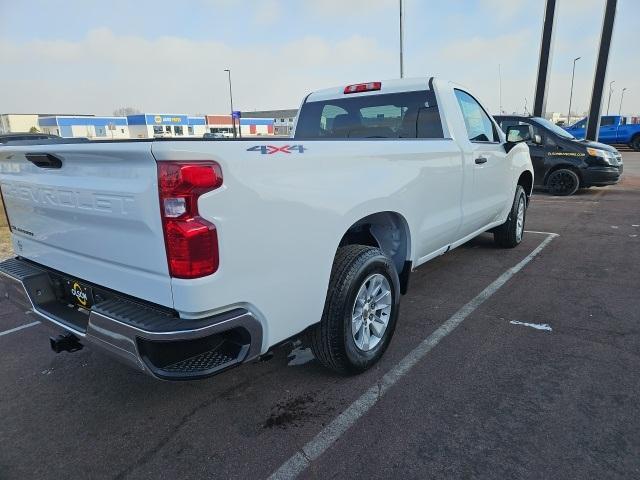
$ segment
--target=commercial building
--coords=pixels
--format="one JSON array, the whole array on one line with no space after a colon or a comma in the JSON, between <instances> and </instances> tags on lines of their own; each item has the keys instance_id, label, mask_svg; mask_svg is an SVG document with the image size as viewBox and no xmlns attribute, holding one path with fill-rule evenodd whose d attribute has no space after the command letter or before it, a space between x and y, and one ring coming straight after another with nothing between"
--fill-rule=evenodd
<instances>
[{"instance_id":1,"label":"commercial building","mask_svg":"<svg viewBox=\"0 0 640 480\"><path fill-rule=\"evenodd\" d=\"M124 139L129 138L129 130L126 118L109 116L104 117L94 116L55 115L51 116L40 116L38 120L39 130L42 132L69 138L76 137L83 137L91 139Z\"/></svg>"},{"instance_id":2,"label":"commercial building","mask_svg":"<svg viewBox=\"0 0 640 480\"><path fill-rule=\"evenodd\" d=\"M94 115L74 115L55 113L6 113L4 114L0 114L0 133L21 133L36 130L40 131L39 119L44 117L65 116L92 117Z\"/></svg>"},{"instance_id":3,"label":"commercial building","mask_svg":"<svg viewBox=\"0 0 640 480\"><path fill-rule=\"evenodd\" d=\"M38 129L38 114L15 114L9 113L0 115L0 133L17 133L28 132L33 129Z\"/></svg>"},{"instance_id":4,"label":"commercial building","mask_svg":"<svg viewBox=\"0 0 640 480\"><path fill-rule=\"evenodd\" d=\"M239 119L239 133L244 137L253 136L274 135L274 121L270 118L243 118ZM232 120L230 115L205 115L207 132L219 134L226 136L233 136L233 129ZM238 129L238 121L236 121L236 129ZM244 116L244 112L241 114Z\"/></svg>"},{"instance_id":5,"label":"commercial building","mask_svg":"<svg viewBox=\"0 0 640 480\"><path fill-rule=\"evenodd\" d=\"M141 114L131 115L127 117L131 138L177 137L201 137L206 131L205 117L193 117L183 114L147 114Z\"/></svg>"},{"instance_id":6,"label":"commercial building","mask_svg":"<svg viewBox=\"0 0 640 480\"><path fill-rule=\"evenodd\" d=\"M287 109L283 110L272 110L264 111L242 112L243 119L269 119L273 120L274 131L273 134L277 136L288 136L292 133L298 111L297 109Z\"/></svg>"}]
</instances>

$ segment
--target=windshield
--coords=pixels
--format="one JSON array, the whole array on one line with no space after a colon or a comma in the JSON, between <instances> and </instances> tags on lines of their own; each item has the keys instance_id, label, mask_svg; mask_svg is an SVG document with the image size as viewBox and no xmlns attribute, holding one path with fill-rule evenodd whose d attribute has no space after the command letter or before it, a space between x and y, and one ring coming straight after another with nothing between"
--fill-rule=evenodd
<instances>
[{"instance_id":1,"label":"windshield","mask_svg":"<svg viewBox=\"0 0 640 480\"><path fill-rule=\"evenodd\" d=\"M559 136L564 138L571 139L575 139L575 137L571 134L562 128L556 125L547 119L537 117L533 119L533 120L540 125L545 128L552 131Z\"/></svg>"}]
</instances>

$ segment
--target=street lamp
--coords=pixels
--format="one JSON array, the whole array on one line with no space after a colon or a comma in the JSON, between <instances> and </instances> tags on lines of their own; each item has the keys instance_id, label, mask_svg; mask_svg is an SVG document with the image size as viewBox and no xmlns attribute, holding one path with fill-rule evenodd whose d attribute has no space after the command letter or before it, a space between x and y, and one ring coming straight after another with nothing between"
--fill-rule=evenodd
<instances>
[{"instance_id":1,"label":"street lamp","mask_svg":"<svg viewBox=\"0 0 640 480\"><path fill-rule=\"evenodd\" d=\"M618 115L621 116L622 105L625 92L627 89L626 87L622 89L620 104Z\"/></svg>"},{"instance_id":2,"label":"street lamp","mask_svg":"<svg viewBox=\"0 0 640 480\"><path fill-rule=\"evenodd\" d=\"M613 83L615 83L615 80L612 80L610 83L609 93L607 109L607 115L609 115L609 109L611 97L613 89Z\"/></svg>"},{"instance_id":3,"label":"street lamp","mask_svg":"<svg viewBox=\"0 0 640 480\"><path fill-rule=\"evenodd\" d=\"M499 113L501 116L504 112L503 113L502 102L502 96L501 77L501 64L498 64L499 82Z\"/></svg>"},{"instance_id":4,"label":"street lamp","mask_svg":"<svg viewBox=\"0 0 640 480\"><path fill-rule=\"evenodd\" d=\"M571 113L572 97L572 93L574 84L575 68L575 67L577 60L581 59L581 57L576 57L573 61L573 67L571 85L570 92L569 107L567 119L567 126L571 124L570 117Z\"/></svg>"},{"instance_id":5,"label":"street lamp","mask_svg":"<svg viewBox=\"0 0 640 480\"><path fill-rule=\"evenodd\" d=\"M231 73L230 69L225 69L224 71L228 73L228 77L229 89L230 99L231 117L233 129L233 136L235 139L237 135L236 132L236 128L235 119L233 116L233 103L232 90L231 77Z\"/></svg>"}]
</instances>

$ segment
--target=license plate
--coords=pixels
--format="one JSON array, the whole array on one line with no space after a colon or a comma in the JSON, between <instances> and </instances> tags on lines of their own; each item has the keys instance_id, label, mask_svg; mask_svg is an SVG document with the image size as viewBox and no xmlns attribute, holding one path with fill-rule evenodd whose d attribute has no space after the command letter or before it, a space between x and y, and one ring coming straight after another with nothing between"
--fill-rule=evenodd
<instances>
[{"instance_id":1,"label":"license plate","mask_svg":"<svg viewBox=\"0 0 640 480\"><path fill-rule=\"evenodd\" d=\"M93 296L91 288L84 285L77 281L73 280L67 280L67 288L69 296L73 303L81 308L90 309L93 304Z\"/></svg>"}]
</instances>

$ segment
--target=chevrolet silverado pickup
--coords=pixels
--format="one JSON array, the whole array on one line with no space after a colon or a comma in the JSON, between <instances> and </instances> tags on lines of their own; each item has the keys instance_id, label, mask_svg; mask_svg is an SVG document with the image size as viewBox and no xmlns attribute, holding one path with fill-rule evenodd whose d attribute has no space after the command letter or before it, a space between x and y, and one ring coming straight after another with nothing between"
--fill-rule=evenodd
<instances>
[{"instance_id":1,"label":"chevrolet silverado pickup","mask_svg":"<svg viewBox=\"0 0 640 480\"><path fill-rule=\"evenodd\" d=\"M74 351L85 345L97 346L156 378L172 380L203 378L264 355L277 344L300 334L321 363L339 372L358 373L375 364L390 343L399 315L400 296L406 292L411 270L489 230L500 247L516 247L523 239L526 210L533 184L533 170L526 141L533 135L529 126L514 125L505 134L468 89L443 80L424 78L354 84L310 93L302 103L292 139L143 140L78 142L52 141L10 143L0 148L0 188L9 220L16 257L0 263L1 297L35 313L43 322L66 333L50 340L55 351Z\"/></svg>"},{"instance_id":2,"label":"chevrolet silverado pickup","mask_svg":"<svg viewBox=\"0 0 640 480\"><path fill-rule=\"evenodd\" d=\"M611 116L602 116L598 136L598 141L602 143L613 145L627 145L635 151L640 151L640 124L628 123L626 117L616 115ZM564 129L576 138L581 139L585 138L586 131L587 117L566 128Z\"/></svg>"}]
</instances>

